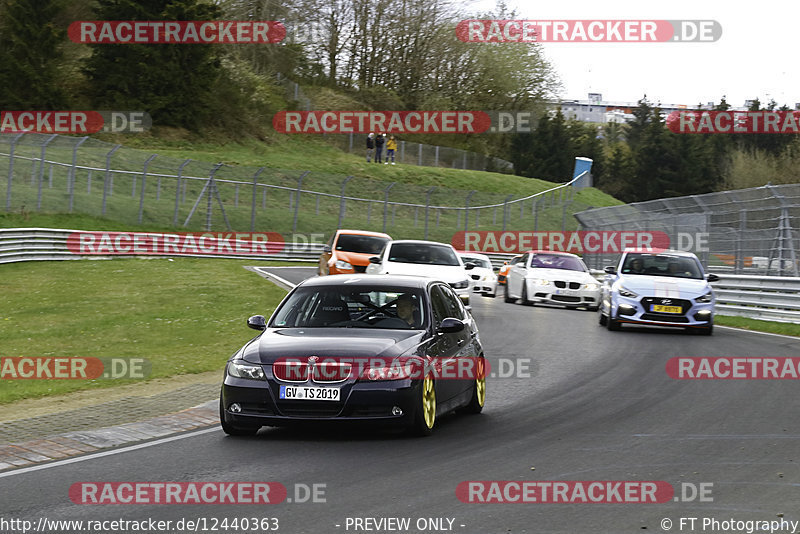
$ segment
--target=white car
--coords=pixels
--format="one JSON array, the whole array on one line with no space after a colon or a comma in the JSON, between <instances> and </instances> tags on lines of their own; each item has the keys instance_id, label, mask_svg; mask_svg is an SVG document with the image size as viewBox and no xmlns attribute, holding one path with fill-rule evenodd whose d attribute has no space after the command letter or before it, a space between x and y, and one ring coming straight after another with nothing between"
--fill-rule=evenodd
<instances>
[{"instance_id":1,"label":"white car","mask_svg":"<svg viewBox=\"0 0 800 534\"><path fill-rule=\"evenodd\" d=\"M603 287L599 323L611 330L619 330L622 324L681 327L711 336L713 330L715 295L709 283L719 279L714 273L706 275L700 262L693 253L678 251L652 252L626 252L622 256L617 266L605 267L607 276Z\"/></svg>"},{"instance_id":2,"label":"white car","mask_svg":"<svg viewBox=\"0 0 800 534\"><path fill-rule=\"evenodd\" d=\"M495 271L500 269L494 269L488 256L482 254L472 253L459 253L463 262L464 262L469 275L472 280L472 289L473 293L480 293L486 296L495 297L497 292L498 278Z\"/></svg>"},{"instance_id":3,"label":"white car","mask_svg":"<svg viewBox=\"0 0 800 534\"><path fill-rule=\"evenodd\" d=\"M388 242L378 256L374 256L369 259L370 263L366 270L366 274L402 274L432 277L447 283L455 292L465 305L469 305L470 289L470 281L463 262L455 250L451 245L431 241L413 240L397 240Z\"/></svg>"},{"instance_id":4,"label":"white car","mask_svg":"<svg viewBox=\"0 0 800 534\"><path fill-rule=\"evenodd\" d=\"M520 261L511 267L507 275L505 294L505 301L512 304L521 298L523 304L545 303L563 305L571 308L584 307L591 311L597 311L600 300L600 284L591 274L584 262L577 256L571 253L547 251L531 251L526 253Z\"/></svg>"}]
</instances>

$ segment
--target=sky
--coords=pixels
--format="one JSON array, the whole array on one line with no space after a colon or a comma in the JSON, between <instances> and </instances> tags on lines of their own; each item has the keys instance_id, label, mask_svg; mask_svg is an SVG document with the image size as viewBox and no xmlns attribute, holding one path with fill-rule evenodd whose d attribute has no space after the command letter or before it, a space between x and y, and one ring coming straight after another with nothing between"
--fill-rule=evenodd
<instances>
[{"instance_id":1,"label":"sky","mask_svg":"<svg viewBox=\"0 0 800 534\"><path fill-rule=\"evenodd\" d=\"M562 80L563 90L559 97L567 99L586 99L589 92L602 93L604 101L637 102L644 94L652 102L693 106L699 103L718 102L723 95L731 106L743 106L745 100L759 98L764 104L772 98L780 105L786 104L793 108L800 100L800 66L797 55L800 2L768 0L744 3L715 0L663 0L658 2L621 0L561 0L553 2L507 0L506 5L518 11L517 19L544 20L599 20L622 19L649 20L716 20L722 26L722 36L715 42L656 43L542 43L543 52ZM470 4L472 9L489 10L494 6L494 0L479 0Z\"/></svg>"}]
</instances>

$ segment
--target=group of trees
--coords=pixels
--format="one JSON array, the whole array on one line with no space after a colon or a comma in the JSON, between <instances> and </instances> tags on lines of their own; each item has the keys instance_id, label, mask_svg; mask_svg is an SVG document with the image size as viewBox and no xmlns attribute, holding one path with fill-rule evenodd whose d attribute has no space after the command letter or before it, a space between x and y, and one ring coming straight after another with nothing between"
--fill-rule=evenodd
<instances>
[{"instance_id":1,"label":"group of trees","mask_svg":"<svg viewBox=\"0 0 800 534\"><path fill-rule=\"evenodd\" d=\"M217 106L230 106L231 100L257 98L256 88L269 91L278 74L305 84L327 86L349 94L370 109L468 109L491 110L524 109L552 95L556 80L537 45L482 46L458 41L453 30L458 21L469 16L447 0L400 0L390 3L361 0L95 0L91 5L81 0L0 0L0 83L9 90L0 93L0 104L5 109L52 108L88 104L99 109L147 109L156 124L194 129L216 124L221 114ZM282 43L227 45L74 44L67 39L66 29L73 20L149 20L279 20L287 27L287 36ZM514 17L501 6L496 17ZM252 115L252 108L242 113Z\"/></svg>"},{"instance_id":2,"label":"group of trees","mask_svg":"<svg viewBox=\"0 0 800 534\"><path fill-rule=\"evenodd\" d=\"M644 97L633 111L634 120L628 124L610 123L603 125L566 120L560 109L544 113L534 133L515 134L509 149L518 174L562 182L571 175L576 155L594 159L592 171L595 186L627 202L641 201L664 197L700 194L720 189L758 186L770 181L777 183L798 181L789 164L800 160L800 144L794 135L778 134L679 134L668 130L663 112ZM751 112L761 109L776 110L776 102L770 102L764 109L756 99L750 107ZM723 97L713 110L722 111L731 108Z\"/></svg>"},{"instance_id":3,"label":"group of trees","mask_svg":"<svg viewBox=\"0 0 800 534\"><path fill-rule=\"evenodd\" d=\"M389 3L370 0L93 0L0 0L0 109L104 109L148 111L155 125L177 127L196 132L214 128L235 136L263 136L272 114L293 104L277 82L278 77L336 92L366 109L397 110L437 110L536 111L542 115L533 133L430 137L417 140L466 148L513 160L517 174L557 181L570 177L575 156L592 157L596 186L629 202L665 196L701 193L725 186L754 185L766 175L777 174L785 180L793 179L792 163L800 159L800 148L791 135L681 135L670 132L658 107L642 98L630 124L597 125L565 120L560 111L543 111L559 87L557 78L537 44L464 43L454 35L457 22L471 18L511 19L517 16L500 2L494 13L467 13L449 0L397 0ZM67 40L67 27L75 20L279 20L288 28L282 43L226 45L79 44ZM728 109L724 98L716 109Z\"/></svg>"},{"instance_id":4,"label":"group of trees","mask_svg":"<svg viewBox=\"0 0 800 534\"><path fill-rule=\"evenodd\" d=\"M214 96L225 73L220 66L220 53L210 45L169 46L136 44L92 45L73 43L67 39L67 28L71 22L81 20L214 20L223 14L218 6L193 0L97 0L92 4L76 0L0 0L0 88L0 105L4 109L79 109L83 108L148 111L156 125L196 128L209 123L217 115L212 106L220 99Z\"/></svg>"}]
</instances>

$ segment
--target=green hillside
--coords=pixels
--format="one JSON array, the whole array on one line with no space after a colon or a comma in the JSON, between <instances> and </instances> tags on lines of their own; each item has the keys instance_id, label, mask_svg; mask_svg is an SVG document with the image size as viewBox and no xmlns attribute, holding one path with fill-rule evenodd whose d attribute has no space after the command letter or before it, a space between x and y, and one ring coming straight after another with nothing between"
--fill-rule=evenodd
<instances>
[{"instance_id":1,"label":"green hillside","mask_svg":"<svg viewBox=\"0 0 800 534\"><path fill-rule=\"evenodd\" d=\"M359 155L346 153L320 138L277 135L268 142L253 139L238 143L182 139L174 135L113 138L124 147L114 154L112 169L142 172L143 162L153 154L158 154L149 167L140 220L141 178L137 173L115 174L113 192L108 194L106 214L102 214L104 172L80 170L76 173L73 212L78 218L67 217L69 167L47 165L43 175L41 210L37 210L39 187L37 166L20 159L15 164L11 214L0 218L2 226L32 226L37 219L64 227L103 229L111 227L156 230L181 229L195 203L197 208L185 230L204 230L207 223L207 197L199 198L204 184L215 162L226 164L217 173L219 194L232 230L250 231L252 211L252 176L262 167L256 199L255 231L331 233L339 224L341 185L350 176L345 192L348 198L342 226L382 231L386 207L386 230L396 238L421 238L425 236L423 206L429 190L431 206L463 208L470 193L469 229L503 229L503 202L510 196L512 201L505 216L507 229L571 230L577 226L571 214L586 208L620 204L616 199L592 187L571 194L568 190L548 194L543 198L513 204L513 200L554 188L559 184L506 174L435 167L367 164ZM453 232L465 229L462 209L428 210L428 238L449 242ZM111 146L95 141L79 149L79 164L104 169L105 155ZM178 226L173 225L176 191L175 175L180 164L187 159L194 160L185 169L184 191L178 194ZM71 158L67 139L47 151L48 161L70 162ZM226 230L218 201L212 200L211 229ZM19 146L15 154L33 159L40 157L35 146ZM301 189L323 194L301 193L299 207L294 204L298 179L306 170ZM384 206L385 191L391 185L388 206ZM0 175L7 170L7 161L0 164ZM474 208L499 203L501 207Z\"/></svg>"}]
</instances>

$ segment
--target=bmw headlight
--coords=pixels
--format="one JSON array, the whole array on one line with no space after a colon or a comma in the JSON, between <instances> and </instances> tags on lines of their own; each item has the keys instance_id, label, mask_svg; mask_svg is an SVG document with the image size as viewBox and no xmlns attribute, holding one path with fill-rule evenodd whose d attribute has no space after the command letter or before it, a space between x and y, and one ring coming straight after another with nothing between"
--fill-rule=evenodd
<instances>
[{"instance_id":1,"label":"bmw headlight","mask_svg":"<svg viewBox=\"0 0 800 534\"><path fill-rule=\"evenodd\" d=\"M713 295L711 291L709 291L709 292L695 299L695 302L700 303L710 303L712 300Z\"/></svg>"},{"instance_id":2,"label":"bmw headlight","mask_svg":"<svg viewBox=\"0 0 800 534\"><path fill-rule=\"evenodd\" d=\"M584 285L584 288L591 291L599 290L600 286L598 283L588 283Z\"/></svg>"},{"instance_id":3,"label":"bmw headlight","mask_svg":"<svg viewBox=\"0 0 800 534\"><path fill-rule=\"evenodd\" d=\"M342 270L352 270L353 268L351 264L350 263L343 260L337 260L335 264L335 268Z\"/></svg>"},{"instance_id":4,"label":"bmw headlight","mask_svg":"<svg viewBox=\"0 0 800 534\"><path fill-rule=\"evenodd\" d=\"M467 280L462 280L462 281L451 284L452 289L463 289L469 287L469 281Z\"/></svg>"},{"instance_id":5,"label":"bmw headlight","mask_svg":"<svg viewBox=\"0 0 800 534\"><path fill-rule=\"evenodd\" d=\"M230 376L246 379L259 380L266 380L265 375L261 366L248 364L245 363L241 360L233 360L228 363L227 371Z\"/></svg>"},{"instance_id":6,"label":"bmw headlight","mask_svg":"<svg viewBox=\"0 0 800 534\"><path fill-rule=\"evenodd\" d=\"M619 295L628 298L636 298L640 295L628 289L623 286L619 286L618 291Z\"/></svg>"},{"instance_id":7,"label":"bmw headlight","mask_svg":"<svg viewBox=\"0 0 800 534\"><path fill-rule=\"evenodd\" d=\"M551 282L550 280L544 279L538 279L537 281L536 279L536 284L539 285L546 286L550 284Z\"/></svg>"}]
</instances>

